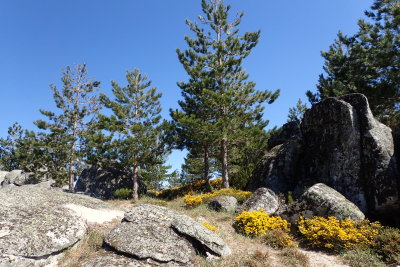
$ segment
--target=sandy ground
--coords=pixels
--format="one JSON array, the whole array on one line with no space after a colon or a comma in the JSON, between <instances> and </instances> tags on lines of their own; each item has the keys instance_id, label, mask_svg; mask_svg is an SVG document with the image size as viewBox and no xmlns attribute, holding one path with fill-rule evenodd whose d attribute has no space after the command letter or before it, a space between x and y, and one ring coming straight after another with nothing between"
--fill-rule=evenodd
<instances>
[{"instance_id":1,"label":"sandy ground","mask_svg":"<svg viewBox=\"0 0 400 267\"><path fill-rule=\"evenodd\" d=\"M124 215L124 211L122 210L117 209L113 210L105 209L94 209L74 204L66 204L65 207L69 209L74 213L85 220L88 224L102 224L108 222L110 222L116 219L122 219Z\"/></svg>"}]
</instances>

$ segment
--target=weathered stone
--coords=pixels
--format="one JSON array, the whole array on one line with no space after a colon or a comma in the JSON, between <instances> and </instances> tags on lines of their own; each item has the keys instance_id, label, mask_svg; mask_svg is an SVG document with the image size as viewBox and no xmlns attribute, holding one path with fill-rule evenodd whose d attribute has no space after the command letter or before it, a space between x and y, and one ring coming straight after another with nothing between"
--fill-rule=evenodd
<instances>
[{"instance_id":1,"label":"weathered stone","mask_svg":"<svg viewBox=\"0 0 400 267\"><path fill-rule=\"evenodd\" d=\"M273 214L278 211L279 207L283 205L279 199L279 198L272 190L265 188L258 188L242 205L239 211L258 211L262 210L267 213L269 214Z\"/></svg>"},{"instance_id":2,"label":"weathered stone","mask_svg":"<svg viewBox=\"0 0 400 267\"><path fill-rule=\"evenodd\" d=\"M0 238L0 253L1 257L0 262L6 262L11 260L17 263L13 266L34 266L59 253L78 242L86 232L86 222L89 218L84 214L78 214L76 207L91 209L100 212L104 210L111 211L116 209L99 200L82 195L71 194L49 189L36 185L20 186L6 187L0 190ZM75 209L68 208L68 205L74 205ZM27 259L35 260L31 265ZM109 220L119 217L115 216Z\"/></svg>"},{"instance_id":3,"label":"weathered stone","mask_svg":"<svg viewBox=\"0 0 400 267\"><path fill-rule=\"evenodd\" d=\"M268 140L268 146L271 148L275 147L275 146L283 144L292 139L301 139L302 135L300 125L300 121L290 121L292 122L285 123L279 131L271 136Z\"/></svg>"},{"instance_id":4,"label":"weathered stone","mask_svg":"<svg viewBox=\"0 0 400 267\"><path fill-rule=\"evenodd\" d=\"M398 200L397 167L395 163L393 141L390 128L378 122L372 115L366 97L360 94L352 94L337 98L329 98L313 106L313 108L306 112L302 125L305 147L305 152L300 163L303 167L300 185L306 187L317 182L322 182L337 190L358 206L363 212L381 213L391 206L395 205Z\"/></svg>"},{"instance_id":5,"label":"weathered stone","mask_svg":"<svg viewBox=\"0 0 400 267\"><path fill-rule=\"evenodd\" d=\"M187 216L177 217L171 224L172 227L183 236L188 236L192 239L196 240L196 242L200 242L205 247L203 252L210 252L214 255L221 256L227 256L231 254L231 250L222 239L211 230L205 227L199 223Z\"/></svg>"},{"instance_id":6,"label":"weathered stone","mask_svg":"<svg viewBox=\"0 0 400 267\"><path fill-rule=\"evenodd\" d=\"M231 196L217 196L210 200L209 204L208 202L208 207L213 210L218 211L228 212L236 210L238 203L238 202L236 198Z\"/></svg>"},{"instance_id":7,"label":"weathered stone","mask_svg":"<svg viewBox=\"0 0 400 267\"><path fill-rule=\"evenodd\" d=\"M341 194L335 190L324 184L318 183L311 187L303 194L299 200L289 205L286 210L280 215L293 223L301 216L305 218L311 218L315 216L320 216L324 217L333 216L341 220L347 219L358 220L363 220L365 216L356 205L348 200Z\"/></svg>"},{"instance_id":8,"label":"weathered stone","mask_svg":"<svg viewBox=\"0 0 400 267\"><path fill-rule=\"evenodd\" d=\"M186 215L180 213L160 206L145 204L134 205L131 211L126 213L123 221L106 237L105 241L109 246L118 251L140 259L151 259L160 262L172 262L184 264L190 264L192 259L196 252L206 253L207 252L221 256L228 255L230 251L224 241L214 233Z\"/></svg>"},{"instance_id":9,"label":"weathered stone","mask_svg":"<svg viewBox=\"0 0 400 267\"><path fill-rule=\"evenodd\" d=\"M276 193L286 193L287 191L291 191L296 184L296 166L298 162L302 147L300 139L291 139L285 143L277 146L268 151L260 162L253 174L247 186L247 190L253 191L261 187L269 188Z\"/></svg>"},{"instance_id":10,"label":"weathered stone","mask_svg":"<svg viewBox=\"0 0 400 267\"><path fill-rule=\"evenodd\" d=\"M83 192L94 197L102 199L110 199L114 198L114 192L119 189L126 188L131 189L133 186L132 177L127 173L121 170L116 169L112 168L99 168L91 167L83 170L75 186L75 190L78 192ZM146 185L139 180L139 193L141 194L146 193Z\"/></svg>"}]
</instances>

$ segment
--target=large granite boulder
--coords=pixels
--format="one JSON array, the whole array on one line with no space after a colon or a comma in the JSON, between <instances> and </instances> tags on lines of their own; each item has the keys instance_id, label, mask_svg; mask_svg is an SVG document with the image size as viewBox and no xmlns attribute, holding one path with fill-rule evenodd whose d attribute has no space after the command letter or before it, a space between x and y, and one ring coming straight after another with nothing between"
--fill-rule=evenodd
<instances>
[{"instance_id":1,"label":"large granite boulder","mask_svg":"<svg viewBox=\"0 0 400 267\"><path fill-rule=\"evenodd\" d=\"M269 214L273 214L279 210L279 208L283 206L283 204L280 200L278 196L271 190L267 188L258 188L242 205L239 210L239 212L244 211L258 211L262 210L267 213Z\"/></svg>"},{"instance_id":2,"label":"large granite boulder","mask_svg":"<svg viewBox=\"0 0 400 267\"><path fill-rule=\"evenodd\" d=\"M247 186L247 190L253 191L261 187L271 188L276 193L285 193L289 191L292 191L296 184L296 167L298 163L302 147L301 142L297 137L293 139L289 139L286 143L277 145L267 152L266 153L255 170Z\"/></svg>"},{"instance_id":3,"label":"large granite boulder","mask_svg":"<svg viewBox=\"0 0 400 267\"><path fill-rule=\"evenodd\" d=\"M358 220L362 220L366 217L355 204L348 200L341 194L335 190L324 184L318 183L311 187L301 196L299 200L289 205L285 211L279 215L293 223L301 216L305 218L311 218L315 216L328 217L333 216L341 220L347 219Z\"/></svg>"},{"instance_id":4,"label":"large granite boulder","mask_svg":"<svg viewBox=\"0 0 400 267\"><path fill-rule=\"evenodd\" d=\"M278 145L283 144L290 140L295 139L301 139L302 135L301 131L300 122L300 121L295 120L297 121L291 121L284 124L276 133L272 134L268 140L268 145L271 149L272 148Z\"/></svg>"},{"instance_id":5,"label":"large granite boulder","mask_svg":"<svg viewBox=\"0 0 400 267\"><path fill-rule=\"evenodd\" d=\"M114 198L114 192L119 189L126 188L130 189L133 187L133 183L131 175L121 170L113 168L100 168L92 167L83 170L75 186L75 190L78 192L83 192L94 197L102 199L110 199ZM144 194L147 190L146 186L143 182L139 181L139 194Z\"/></svg>"},{"instance_id":6,"label":"large granite boulder","mask_svg":"<svg viewBox=\"0 0 400 267\"><path fill-rule=\"evenodd\" d=\"M224 212L228 212L235 211L237 207L238 203L237 199L235 197L231 196L217 196L213 198L212 198L208 204L208 207L212 210L214 210L220 212L220 211Z\"/></svg>"},{"instance_id":7,"label":"large granite boulder","mask_svg":"<svg viewBox=\"0 0 400 267\"><path fill-rule=\"evenodd\" d=\"M0 190L0 243L0 266L47 266L59 255L66 249L77 243L83 236L86 232L88 223L101 223L122 217L123 211L115 208L99 200L82 195L66 193L60 191L47 189L37 185L27 185L23 186L9 186Z\"/></svg>"},{"instance_id":8,"label":"large granite boulder","mask_svg":"<svg viewBox=\"0 0 400 267\"><path fill-rule=\"evenodd\" d=\"M310 187L317 183L323 183L335 189L369 215L379 219L384 218L399 210L399 198L400 184L396 161L394 154L393 140L390 129L375 119L372 114L366 97L361 94L351 94L336 98L328 98L316 104L306 112L300 125L301 135L289 139L284 143L273 148L258 167L248 185L248 189L252 190L261 186L268 187L276 193L286 193L293 190L295 196L299 196ZM296 139L296 150L292 148Z\"/></svg>"},{"instance_id":9,"label":"large granite boulder","mask_svg":"<svg viewBox=\"0 0 400 267\"><path fill-rule=\"evenodd\" d=\"M230 249L220 237L213 232L191 218L178 212L159 206L147 204L138 204L133 207L131 211L126 213L122 222L106 237L105 242L113 249L125 255L129 255L137 259L150 259L158 262L169 263L177 263L187 265L191 264L194 254L199 253L203 255L226 256L231 253Z\"/></svg>"}]
</instances>

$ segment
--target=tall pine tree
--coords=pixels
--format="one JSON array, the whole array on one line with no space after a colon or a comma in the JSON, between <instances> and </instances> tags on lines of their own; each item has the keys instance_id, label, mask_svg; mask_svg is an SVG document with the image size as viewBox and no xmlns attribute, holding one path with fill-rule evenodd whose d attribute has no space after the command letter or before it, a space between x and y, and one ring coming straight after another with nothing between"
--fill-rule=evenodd
<instances>
[{"instance_id":1,"label":"tall pine tree","mask_svg":"<svg viewBox=\"0 0 400 267\"><path fill-rule=\"evenodd\" d=\"M184 100L179 102L181 110L172 111L171 115L183 138L183 145L190 150L202 148L204 155L204 162L207 163L207 154L216 146L213 150L219 150L222 171L223 187L229 188L229 176L228 165L230 151L243 140L248 129L260 125L264 127L267 123L261 118L264 108L261 104L265 102L271 103L279 96L279 91L272 92L268 91L256 91L254 82L248 81L249 76L242 67L243 60L250 55L251 51L258 43L260 32L248 32L240 36L238 27L243 17L243 13L237 15L233 20L229 22L229 14L230 6L225 6L222 0L202 0L202 8L204 15L198 17L202 27L197 23L187 20L186 22L195 37L186 36L185 39L189 47L186 51L177 50L179 60L189 76L189 81L178 83L181 89ZM207 164L204 164L206 173Z\"/></svg>"},{"instance_id":2,"label":"tall pine tree","mask_svg":"<svg viewBox=\"0 0 400 267\"><path fill-rule=\"evenodd\" d=\"M138 193L139 185L139 172L141 168L149 170L158 164L162 164L166 151L162 141L163 127L160 114L161 110L160 99L162 93L157 93L156 87L150 88L152 82L136 68L133 72L127 71L126 77L128 85L124 87L119 86L115 81L112 82L113 92L115 100L111 100L105 95L101 96L105 106L111 109L114 113L110 117L102 116L101 119L105 128L114 134L113 146L116 152L117 159L126 169L131 175L133 182L133 197L136 201L139 197Z\"/></svg>"},{"instance_id":3,"label":"tall pine tree","mask_svg":"<svg viewBox=\"0 0 400 267\"><path fill-rule=\"evenodd\" d=\"M52 177L56 176L60 181L64 173L68 172L68 183L70 192L74 191L74 181L79 165L83 158L83 154L81 153L83 138L93 118L93 116L100 108L100 103L97 94L99 88L100 82L89 79L87 69L85 64L76 64L73 68L67 67L63 72L62 82L64 87L60 90L55 86L51 84L51 88L56 105L61 112L57 114L53 112L42 110L39 111L47 117L49 121L39 120L34 123L41 129L48 131L43 134L44 145L52 156L49 160L54 160L54 167ZM67 167L67 171L63 168Z\"/></svg>"}]
</instances>

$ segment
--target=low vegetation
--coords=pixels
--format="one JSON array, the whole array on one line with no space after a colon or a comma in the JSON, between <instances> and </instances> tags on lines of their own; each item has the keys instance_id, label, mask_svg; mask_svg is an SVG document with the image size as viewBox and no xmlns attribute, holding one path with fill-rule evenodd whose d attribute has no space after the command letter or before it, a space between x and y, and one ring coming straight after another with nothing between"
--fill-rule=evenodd
<instances>
[{"instance_id":1,"label":"low vegetation","mask_svg":"<svg viewBox=\"0 0 400 267\"><path fill-rule=\"evenodd\" d=\"M361 244L366 245L373 245L376 237L379 233L382 227L379 223L370 222L367 220L357 222L349 219L343 220L339 220L334 217L330 217L326 218L322 217L315 217L311 219L306 219L301 217L298 221L297 224L299 232L305 239L308 244L316 248L322 248L337 251L345 249L349 249Z\"/></svg>"}]
</instances>

